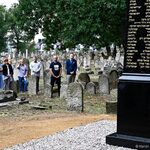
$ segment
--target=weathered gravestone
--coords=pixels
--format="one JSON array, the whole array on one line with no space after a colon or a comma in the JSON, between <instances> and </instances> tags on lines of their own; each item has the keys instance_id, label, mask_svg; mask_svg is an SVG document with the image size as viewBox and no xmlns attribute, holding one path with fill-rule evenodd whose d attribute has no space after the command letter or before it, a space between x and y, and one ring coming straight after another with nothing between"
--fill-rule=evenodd
<instances>
[{"instance_id":1,"label":"weathered gravestone","mask_svg":"<svg viewBox=\"0 0 150 150\"><path fill-rule=\"evenodd\" d=\"M44 61L41 61L41 65L40 76L41 77L44 79Z\"/></svg>"},{"instance_id":2,"label":"weathered gravestone","mask_svg":"<svg viewBox=\"0 0 150 150\"><path fill-rule=\"evenodd\" d=\"M51 87L50 83L46 83L44 87L44 96L49 97L51 98L52 96Z\"/></svg>"},{"instance_id":3,"label":"weathered gravestone","mask_svg":"<svg viewBox=\"0 0 150 150\"><path fill-rule=\"evenodd\" d=\"M88 74L89 73L80 73L78 77L78 81L81 82L85 82L87 84L89 81L90 83L90 78Z\"/></svg>"},{"instance_id":4,"label":"weathered gravestone","mask_svg":"<svg viewBox=\"0 0 150 150\"><path fill-rule=\"evenodd\" d=\"M110 96L106 101L106 113L115 114L117 113L117 89L112 89L110 92Z\"/></svg>"},{"instance_id":5,"label":"weathered gravestone","mask_svg":"<svg viewBox=\"0 0 150 150\"><path fill-rule=\"evenodd\" d=\"M108 76L104 74L103 73L100 77L99 75L99 89L100 95L106 95L110 94L109 80Z\"/></svg>"},{"instance_id":6,"label":"weathered gravestone","mask_svg":"<svg viewBox=\"0 0 150 150\"><path fill-rule=\"evenodd\" d=\"M36 78L33 74L31 77L30 75L29 81L28 90L28 94L31 95L36 95L37 94L36 91Z\"/></svg>"},{"instance_id":7,"label":"weathered gravestone","mask_svg":"<svg viewBox=\"0 0 150 150\"><path fill-rule=\"evenodd\" d=\"M87 83L82 81L78 82L80 83L84 91L86 89L86 85Z\"/></svg>"},{"instance_id":8,"label":"weathered gravestone","mask_svg":"<svg viewBox=\"0 0 150 150\"><path fill-rule=\"evenodd\" d=\"M67 90L67 100L66 98L67 104L67 109L73 111L81 111L82 113L83 109L83 89L80 83L76 82L72 83L70 83Z\"/></svg>"},{"instance_id":9,"label":"weathered gravestone","mask_svg":"<svg viewBox=\"0 0 150 150\"><path fill-rule=\"evenodd\" d=\"M67 97L67 93L68 85L66 84L61 84L60 95L60 99L66 99Z\"/></svg>"},{"instance_id":10,"label":"weathered gravestone","mask_svg":"<svg viewBox=\"0 0 150 150\"><path fill-rule=\"evenodd\" d=\"M117 132L107 136L106 139L106 143L113 145L123 146L138 149L146 150L150 149L150 43L150 14L150 8L149 10L150 4L150 0L128 0L128 26L125 50L124 65L124 70L122 75L119 79L118 88L118 94L117 117Z\"/></svg>"},{"instance_id":11,"label":"weathered gravestone","mask_svg":"<svg viewBox=\"0 0 150 150\"><path fill-rule=\"evenodd\" d=\"M93 82L89 82L88 84L87 82L86 88L86 92L93 95L94 94L96 94L96 86Z\"/></svg>"},{"instance_id":12,"label":"weathered gravestone","mask_svg":"<svg viewBox=\"0 0 150 150\"><path fill-rule=\"evenodd\" d=\"M44 71L44 86L45 88L46 84L50 84L50 76L49 69L45 70Z\"/></svg>"},{"instance_id":13,"label":"weathered gravestone","mask_svg":"<svg viewBox=\"0 0 150 150\"><path fill-rule=\"evenodd\" d=\"M110 74L109 72L109 77L110 91L112 89L116 89L118 84L118 72L115 70L111 70Z\"/></svg>"}]
</instances>

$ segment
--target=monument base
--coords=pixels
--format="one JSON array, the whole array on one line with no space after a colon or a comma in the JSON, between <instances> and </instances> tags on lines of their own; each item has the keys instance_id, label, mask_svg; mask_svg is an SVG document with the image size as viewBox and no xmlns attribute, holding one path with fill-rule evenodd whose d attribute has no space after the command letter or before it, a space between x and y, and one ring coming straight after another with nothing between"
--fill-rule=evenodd
<instances>
[{"instance_id":1,"label":"monument base","mask_svg":"<svg viewBox=\"0 0 150 150\"><path fill-rule=\"evenodd\" d=\"M119 78L118 87L118 93L117 114L117 132L107 136L106 139L106 143L108 144L126 147L139 149L146 150L150 149L150 75L145 75L133 74L135 75L127 74L122 74L124 75Z\"/></svg>"},{"instance_id":2,"label":"monument base","mask_svg":"<svg viewBox=\"0 0 150 150\"><path fill-rule=\"evenodd\" d=\"M106 137L106 143L111 145L118 146L126 147L136 149L149 150L150 148L150 140L149 138L145 138L134 136L130 136L116 133L112 133L114 134L111 134L107 136Z\"/></svg>"}]
</instances>

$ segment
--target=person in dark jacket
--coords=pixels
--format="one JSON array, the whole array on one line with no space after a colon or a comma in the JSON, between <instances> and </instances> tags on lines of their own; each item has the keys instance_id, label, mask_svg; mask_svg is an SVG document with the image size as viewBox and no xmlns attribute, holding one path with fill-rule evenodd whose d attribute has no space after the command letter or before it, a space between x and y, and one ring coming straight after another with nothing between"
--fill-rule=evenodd
<instances>
[{"instance_id":1,"label":"person in dark jacket","mask_svg":"<svg viewBox=\"0 0 150 150\"><path fill-rule=\"evenodd\" d=\"M72 52L70 55L70 60L69 58L66 62L66 68L67 78L67 82L68 84L75 81L76 74L77 68L77 62L74 58L74 54Z\"/></svg>"},{"instance_id":2,"label":"person in dark jacket","mask_svg":"<svg viewBox=\"0 0 150 150\"><path fill-rule=\"evenodd\" d=\"M57 84L58 88L58 96L60 96L61 81L62 67L61 63L58 61L58 58L55 54L53 57L53 60L51 64L50 65L51 82L51 97L53 97L53 89L55 82Z\"/></svg>"},{"instance_id":3,"label":"person in dark jacket","mask_svg":"<svg viewBox=\"0 0 150 150\"><path fill-rule=\"evenodd\" d=\"M4 81L4 90L10 90L10 84L13 78L13 69L11 64L9 64L9 62L7 58L5 58L4 61L4 63L2 67L3 73L3 75L4 79L3 77Z\"/></svg>"}]
</instances>

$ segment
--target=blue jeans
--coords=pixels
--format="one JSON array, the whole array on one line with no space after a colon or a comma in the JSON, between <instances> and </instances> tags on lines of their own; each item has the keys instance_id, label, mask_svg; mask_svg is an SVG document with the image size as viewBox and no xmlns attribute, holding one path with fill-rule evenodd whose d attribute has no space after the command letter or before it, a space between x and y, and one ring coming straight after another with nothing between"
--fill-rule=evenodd
<instances>
[{"instance_id":1,"label":"blue jeans","mask_svg":"<svg viewBox=\"0 0 150 150\"><path fill-rule=\"evenodd\" d=\"M18 77L19 79L19 84L20 92L26 92L27 90L28 84L27 80L24 79L24 77Z\"/></svg>"}]
</instances>

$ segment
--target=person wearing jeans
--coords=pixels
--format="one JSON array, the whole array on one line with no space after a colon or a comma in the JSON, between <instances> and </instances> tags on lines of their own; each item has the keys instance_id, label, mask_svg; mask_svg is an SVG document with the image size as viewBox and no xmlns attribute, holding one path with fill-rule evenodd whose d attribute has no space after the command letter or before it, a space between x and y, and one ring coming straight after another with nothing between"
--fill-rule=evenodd
<instances>
[{"instance_id":1,"label":"person wearing jeans","mask_svg":"<svg viewBox=\"0 0 150 150\"><path fill-rule=\"evenodd\" d=\"M27 79L28 69L26 65L25 66L23 59L21 59L18 66L17 67L18 71L18 75L19 83L20 92L26 92L29 90L27 89L28 85Z\"/></svg>"}]
</instances>

